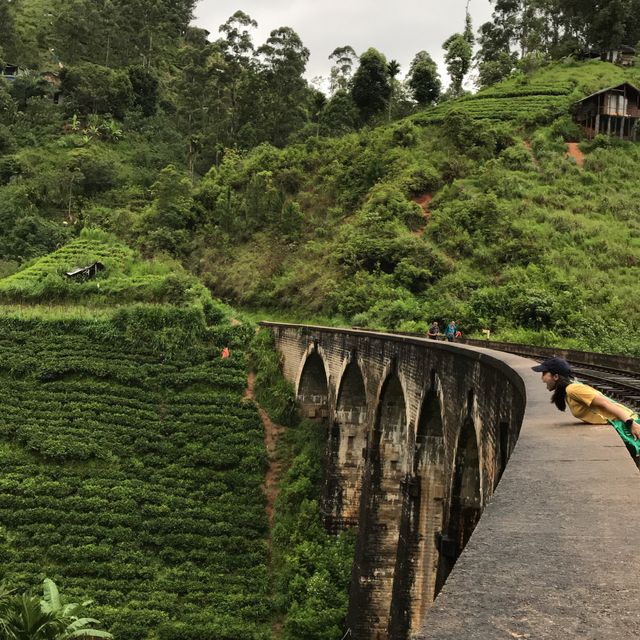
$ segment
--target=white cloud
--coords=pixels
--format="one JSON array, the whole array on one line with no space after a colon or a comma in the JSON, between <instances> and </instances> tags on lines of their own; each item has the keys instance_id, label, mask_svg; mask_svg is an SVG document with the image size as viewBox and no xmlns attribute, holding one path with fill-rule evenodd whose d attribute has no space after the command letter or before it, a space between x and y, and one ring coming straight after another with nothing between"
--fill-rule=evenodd
<instances>
[{"instance_id":1,"label":"white cloud","mask_svg":"<svg viewBox=\"0 0 640 640\"><path fill-rule=\"evenodd\" d=\"M309 78L329 75L330 63L327 56L338 46L351 45L359 55L371 46L378 49L389 59L396 59L401 65L401 78L405 75L414 56L420 50L427 50L437 62L444 83L449 84L443 59L442 44L452 33L463 30L466 0L450 0L446 2L403 0L382 3L369 0L352 0L348 2L333 0L315 1L268 0L246 0L239 6L236 0L200 0L196 8L194 24L210 31L212 39L218 38L218 28L239 8L257 21L259 26L254 33L253 42L257 47L267 39L271 30L284 26L293 27L311 53L305 76ZM490 17L492 8L488 0L470 0L470 10L475 30Z\"/></svg>"}]
</instances>

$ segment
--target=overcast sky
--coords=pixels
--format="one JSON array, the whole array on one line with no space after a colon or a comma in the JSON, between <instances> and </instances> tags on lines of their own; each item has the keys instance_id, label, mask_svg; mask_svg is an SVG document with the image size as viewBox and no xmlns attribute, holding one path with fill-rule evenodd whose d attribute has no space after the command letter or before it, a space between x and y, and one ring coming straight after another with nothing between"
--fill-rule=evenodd
<instances>
[{"instance_id":1,"label":"overcast sky","mask_svg":"<svg viewBox=\"0 0 640 640\"><path fill-rule=\"evenodd\" d=\"M371 46L379 50L389 59L396 59L401 65L400 78L404 77L415 54L422 49L428 51L437 62L444 85L449 84L443 61L442 43L454 32L463 30L466 0L392 0L388 2L381 0L238 0L200 0L196 8L194 24L210 31L212 41L218 37L218 27L239 9L247 13L258 22L258 29L254 31L253 40L256 47L264 43L272 30L282 26L293 27L311 53L305 76L309 79L319 76L328 77L331 64L328 57L337 46L351 45L359 55ZM490 18L492 8L488 0L469 0L474 30Z\"/></svg>"}]
</instances>

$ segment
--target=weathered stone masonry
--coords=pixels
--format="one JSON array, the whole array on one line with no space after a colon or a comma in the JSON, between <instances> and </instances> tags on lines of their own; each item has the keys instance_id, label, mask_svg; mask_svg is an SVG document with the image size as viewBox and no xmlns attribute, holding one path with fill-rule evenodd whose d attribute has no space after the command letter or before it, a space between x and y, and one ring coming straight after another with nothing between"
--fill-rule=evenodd
<instances>
[{"instance_id":1,"label":"weathered stone masonry","mask_svg":"<svg viewBox=\"0 0 640 640\"><path fill-rule=\"evenodd\" d=\"M401 640L417 633L430 606L470 536L486 502L493 492L517 438L524 411L525 397L522 381L511 369L490 355L458 346L406 337L359 331L269 324L283 359L284 376L294 384L305 415L327 423L327 473L324 510L328 529L335 530L357 523L359 533L352 576L348 624L355 640Z\"/></svg>"}]
</instances>

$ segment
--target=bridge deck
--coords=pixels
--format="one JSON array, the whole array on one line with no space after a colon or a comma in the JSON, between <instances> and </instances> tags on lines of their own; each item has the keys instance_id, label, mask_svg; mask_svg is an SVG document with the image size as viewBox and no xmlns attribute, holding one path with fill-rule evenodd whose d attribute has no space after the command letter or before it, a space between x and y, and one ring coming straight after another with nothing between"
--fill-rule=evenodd
<instances>
[{"instance_id":1,"label":"bridge deck","mask_svg":"<svg viewBox=\"0 0 640 640\"><path fill-rule=\"evenodd\" d=\"M499 485L470 540L426 618L419 640L491 640L500 638L628 640L640 637L640 474L612 427L577 424L569 413L560 413L549 403L549 395L527 359L493 351L489 353L515 369L525 382L527 393L526 413L519 439Z\"/></svg>"}]
</instances>

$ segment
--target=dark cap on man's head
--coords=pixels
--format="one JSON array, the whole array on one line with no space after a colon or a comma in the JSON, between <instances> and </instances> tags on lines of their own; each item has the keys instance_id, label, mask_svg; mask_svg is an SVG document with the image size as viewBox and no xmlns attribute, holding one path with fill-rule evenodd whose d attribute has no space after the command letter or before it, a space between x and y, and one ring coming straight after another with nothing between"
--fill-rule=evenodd
<instances>
[{"instance_id":1,"label":"dark cap on man's head","mask_svg":"<svg viewBox=\"0 0 640 640\"><path fill-rule=\"evenodd\" d=\"M536 366L532 367L532 370L538 372L548 372L566 377L572 377L572 369L568 362L562 358L554 357L555 358L548 359Z\"/></svg>"}]
</instances>

